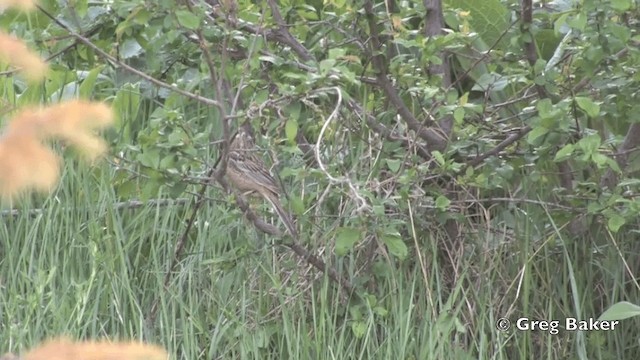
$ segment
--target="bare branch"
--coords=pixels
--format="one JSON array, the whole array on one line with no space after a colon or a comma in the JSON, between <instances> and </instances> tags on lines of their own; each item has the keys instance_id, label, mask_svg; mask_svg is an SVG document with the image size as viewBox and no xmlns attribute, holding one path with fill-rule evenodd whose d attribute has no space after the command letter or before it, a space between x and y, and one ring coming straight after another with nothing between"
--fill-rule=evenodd
<instances>
[{"instance_id":1,"label":"bare branch","mask_svg":"<svg viewBox=\"0 0 640 360\"><path fill-rule=\"evenodd\" d=\"M393 86L387 75L387 68L383 55L379 53L382 46L379 32L377 28L376 19L371 0L364 1L364 8L367 18L371 37L370 42L370 54L372 63L377 72L377 80L384 92L392 103L396 108L399 114L407 124L409 128L417 133L419 137L427 141L429 149L442 150L446 147L447 141L447 137L445 133L439 129L426 129L421 122L417 120L413 113L410 111Z\"/></svg>"},{"instance_id":2,"label":"bare branch","mask_svg":"<svg viewBox=\"0 0 640 360\"><path fill-rule=\"evenodd\" d=\"M640 123L632 123L629 128L622 144L618 151L613 155L619 167L623 170L628 166L629 155L631 151L640 147ZM600 183L602 187L611 189L617 185L617 175L613 169L609 168L601 179Z\"/></svg>"},{"instance_id":3,"label":"bare branch","mask_svg":"<svg viewBox=\"0 0 640 360\"><path fill-rule=\"evenodd\" d=\"M278 26L272 34L272 36L280 42L288 44L297 55L304 61L310 61L314 59L310 52L298 41L293 37L286 27L287 25L283 19L280 13L277 3L273 0L267 0L272 13L272 15Z\"/></svg>"},{"instance_id":4,"label":"bare branch","mask_svg":"<svg viewBox=\"0 0 640 360\"><path fill-rule=\"evenodd\" d=\"M136 75L158 86L175 92L194 100L208 105L212 105L222 109L222 104L217 101L189 92L178 87L161 81L150 76L145 73L130 66L120 61L107 53L94 44L88 39L77 33L45 10L45 9L38 5L36 5L39 10L59 26L66 30L71 35L79 41L93 50L100 56L107 60L116 66Z\"/></svg>"},{"instance_id":5,"label":"bare branch","mask_svg":"<svg viewBox=\"0 0 640 360\"><path fill-rule=\"evenodd\" d=\"M518 131L509 136L494 148L478 156L467 163L467 165L458 173L464 173L469 166L475 167L481 163L490 156L494 156L511 144L519 140L529 132L533 129L529 126L525 126Z\"/></svg>"}]
</instances>

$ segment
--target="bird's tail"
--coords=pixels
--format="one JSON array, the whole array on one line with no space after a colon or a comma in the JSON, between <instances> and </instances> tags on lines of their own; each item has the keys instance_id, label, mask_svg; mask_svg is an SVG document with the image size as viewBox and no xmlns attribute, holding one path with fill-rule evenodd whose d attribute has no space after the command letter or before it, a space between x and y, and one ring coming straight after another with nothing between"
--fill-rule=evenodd
<instances>
[{"instance_id":1,"label":"bird's tail","mask_svg":"<svg viewBox=\"0 0 640 360\"><path fill-rule=\"evenodd\" d=\"M298 239L298 234L290 213L284 209L280 201L275 194L271 196L265 196L274 209L292 237L296 240Z\"/></svg>"}]
</instances>

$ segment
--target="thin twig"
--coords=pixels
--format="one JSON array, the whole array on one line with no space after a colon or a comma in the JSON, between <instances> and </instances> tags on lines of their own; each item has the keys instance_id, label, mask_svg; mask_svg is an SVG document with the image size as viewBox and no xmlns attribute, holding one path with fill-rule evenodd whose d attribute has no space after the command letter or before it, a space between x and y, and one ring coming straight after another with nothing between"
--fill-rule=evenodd
<instances>
[{"instance_id":1,"label":"thin twig","mask_svg":"<svg viewBox=\"0 0 640 360\"><path fill-rule=\"evenodd\" d=\"M186 205L191 199L179 198L177 199L153 199L145 201L133 200L115 203L112 207L113 210L126 210L135 209L143 207L165 207L179 205ZM32 209L25 211L17 209L6 210L0 211L0 216L5 217L13 217L26 216L32 218L42 215L48 209L40 208L38 209ZM71 210L72 208L63 208L62 211ZM77 210L77 208L72 209Z\"/></svg>"},{"instance_id":2,"label":"thin twig","mask_svg":"<svg viewBox=\"0 0 640 360\"><path fill-rule=\"evenodd\" d=\"M205 201L204 193L206 190L207 186L202 186L195 200L195 203L192 209L191 215L187 222L185 229L176 244L172 261L164 277L163 286L165 290L168 286L173 270L177 264L191 229L197 216L199 210ZM152 327L156 320L160 297L155 297L153 302L147 319L147 323L149 327ZM214 172L215 167L209 171L209 176Z\"/></svg>"},{"instance_id":3,"label":"thin twig","mask_svg":"<svg viewBox=\"0 0 640 360\"><path fill-rule=\"evenodd\" d=\"M478 165L484 161L488 157L496 155L508 146L517 141L523 137L533 129L527 125L511 135L495 147L492 149L482 154L467 162L466 166L465 166L457 173L463 174L468 167L474 167Z\"/></svg>"},{"instance_id":4,"label":"thin twig","mask_svg":"<svg viewBox=\"0 0 640 360\"><path fill-rule=\"evenodd\" d=\"M347 184L351 193L357 201L359 205L355 212L359 213L370 208L368 205L366 200L361 196L353 183L349 178L345 176L338 178L334 177L328 172L323 163L320 154L321 144L326 130L333 119L335 119L342 101L342 95L341 91L337 86L333 88L337 92L338 98L336 106L324 123L319 133L315 149L316 162L317 162L321 170L329 180L335 183Z\"/></svg>"},{"instance_id":5,"label":"thin twig","mask_svg":"<svg viewBox=\"0 0 640 360\"><path fill-rule=\"evenodd\" d=\"M222 104L215 100L203 97L199 95L189 92L178 87L161 81L153 77L122 62L116 58L110 55L91 42L89 39L77 33L72 29L52 15L39 5L36 5L39 10L59 26L64 29L79 41L93 50L99 55L109 61L113 64L150 82L160 87L171 90L184 96L202 103L215 106L221 108Z\"/></svg>"},{"instance_id":6,"label":"thin twig","mask_svg":"<svg viewBox=\"0 0 640 360\"><path fill-rule=\"evenodd\" d=\"M430 149L441 150L445 148L447 143L447 134L436 128L426 128L415 116L409 109L402 99L389 79L383 55L378 51L383 48L376 22L376 16L373 9L373 4L371 0L364 1L364 10L368 22L370 34L370 42L371 50L368 52L371 57L371 62L377 73L377 79L379 84L387 97L397 110L400 115L410 129L416 132L419 137L427 141ZM427 123L433 124L433 120Z\"/></svg>"}]
</instances>

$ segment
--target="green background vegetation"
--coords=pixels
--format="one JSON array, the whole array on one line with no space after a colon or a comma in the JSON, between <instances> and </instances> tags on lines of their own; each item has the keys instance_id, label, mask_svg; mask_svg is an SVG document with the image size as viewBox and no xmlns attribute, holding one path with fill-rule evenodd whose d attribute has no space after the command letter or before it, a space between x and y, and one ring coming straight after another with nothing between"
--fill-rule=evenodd
<instances>
[{"instance_id":1,"label":"green background vegetation","mask_svg":"<svg viewBox=\"0 0 640 360\"><path fill-rule=\"evenodd\" d=\"M50 196L32 195L4 208L0 230L0 351L22 352L50 337L64 334L76 339L137 339L162 345L177 359L528 359L635 359L640 356L639 319L627 318L612 332L496 331L498 318L552 320L596 318L617 302L639 303L638 186L636 153L640 54L637 3L629 0L536 3L529 22L519 1L444 1L442 13L447 30L436 37L426 31L425 7L438 1L375 2L367 1L194 2L170 1L45 1L29 15L7 9L0 17L0 25L50 60L51 72L44 83L31 86L10 72L0 78L5 121L14 109L79 97L111 103L119 121L106 135L112 147L105 161L90 168L67 156L60 185ZM252 126L263 155L282 181L288 206L297 218L301 245L350 281L356 289L352 295L285 246L289 240L257 232L227 192L207 175L222 152L226 121L232 131L246 120ZM265 205L251 204L260 217L278 224ZM196 99L196 95L225 104L221 108ZM437 64L443 64L452 78L439 74ZM618 318L637 314L631 306Z\"/></svg>"}]
</instances>

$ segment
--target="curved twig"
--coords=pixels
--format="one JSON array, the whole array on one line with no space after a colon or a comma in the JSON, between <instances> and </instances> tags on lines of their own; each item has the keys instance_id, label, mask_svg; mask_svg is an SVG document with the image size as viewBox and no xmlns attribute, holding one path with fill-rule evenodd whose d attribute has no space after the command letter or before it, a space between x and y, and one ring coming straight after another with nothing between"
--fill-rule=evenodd
<instances>
[{"instance_id":1,"label":"curved twig","mask_svg":"<svg viewBox=\"0 0 640 360\"><path fill-rule=\"evenodd\" d=\"M319 164L320 169L331 182L345 184L349 187L351 193L358 202L359 206L355 211L360 212L369 209L367 202L359 193L356 187L351 180L347 177L336 178L329 173L324 165L320 156L320 149L324 134L328 126L333 119L336 118L340 105L342 102L342 95L341 91L337 86L330 89L333 89L337 92L338 98L335 108L325 121L318 136L315 149L316 162Z\"/></svg>"}]
</instances>

